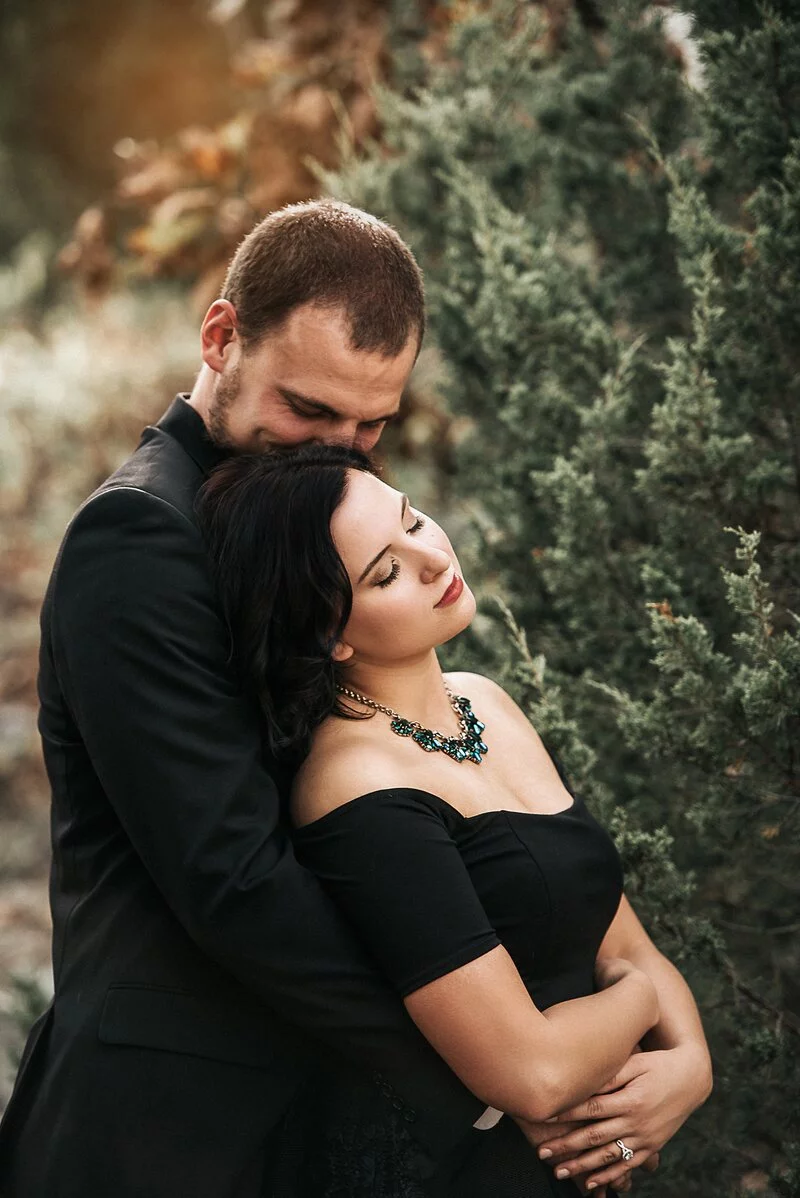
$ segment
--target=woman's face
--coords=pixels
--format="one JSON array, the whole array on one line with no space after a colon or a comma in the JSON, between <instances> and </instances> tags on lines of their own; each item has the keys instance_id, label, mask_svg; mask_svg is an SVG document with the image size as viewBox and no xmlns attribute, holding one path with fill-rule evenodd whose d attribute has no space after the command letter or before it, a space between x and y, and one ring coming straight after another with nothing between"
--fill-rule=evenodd
<instances>
[{"instance_id":1,"label":"woman's face","mask_svg":"<svg viewBox=\"0 0 800 1198\"><path fill-rule=\"evenodd\" d=\"M406 497L368 473L350 470L346 495L330 522L334 543L348 572L353 594L352 611L342 638L343 649L336 657L377 664L419 658L462 631L470 622L476 611L475 598L462 579L457 557L443 529L410 506Z\"/></svg>"}]
</instances>

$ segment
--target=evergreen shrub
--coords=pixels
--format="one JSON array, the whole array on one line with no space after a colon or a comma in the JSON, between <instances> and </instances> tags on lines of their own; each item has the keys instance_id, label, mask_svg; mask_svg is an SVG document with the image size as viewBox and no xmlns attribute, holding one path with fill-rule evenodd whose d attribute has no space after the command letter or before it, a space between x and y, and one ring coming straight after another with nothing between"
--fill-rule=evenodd
<instances>
[{"instance_id":1,"label":"evergreen shrub","mask_svg":"<svg viewBox=\"0 0 800 1198\"><path fill-rule=\"evenodd\" d=\"M483 616L459 652L458 662L492 672L510 688L615 834L626 863L628 893L657 943L684 970L701 1006L715 1061L715 1093L668 1147L648 1190L659 1195L800 1195L800 881L798 839L800 820L800 304L800 14L790 0L769 5L696 0L691 43L676 41L674 16L641 0L545 5L493 1L446 6L451 31L440 59L416 55L414 6L395 6L398 81L381 95L383 144L348 158L328 188L396 223L415 249L426 273L433 338L447 368L447 408L468 429L449 486L475 513L470 575L484 590ZM684 71L694 48L700 52L701 76L689 87Z\"/></svg>"}]
</instances>

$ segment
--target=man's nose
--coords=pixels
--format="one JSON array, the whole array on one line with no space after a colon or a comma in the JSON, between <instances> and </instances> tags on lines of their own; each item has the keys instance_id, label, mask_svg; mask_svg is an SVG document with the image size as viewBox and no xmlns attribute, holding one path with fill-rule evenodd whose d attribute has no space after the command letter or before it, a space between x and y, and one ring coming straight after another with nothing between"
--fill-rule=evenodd
<instances>
[{"instance_id":1,"label":"man's nose","mask_svg":"<svg viewBox=\"0 0 800 1198\"><path fill-rule=\"evenodd\" d=\"M336 446L345 449L359 448L356 433L356 428L349 428L342 426L337 426L334 430L319 436L315 439L316 443L331 446Z\"/></svg>"},{"instance_id":2,"label":"man's nose","mask_svg":"<svg viewBox=\"0 0 800 1198\"><path fill-rule=\"evenodd\" d=\"M382 432L382 428L365 428L357 426L353 436L352 446L356 449L368 453L377 443L380 438Z\"/></svg>"},{"instance_id":3,"label":"man's nose","mask_svg":"<svg viewBox=\"0 0 800 1198\"><path fill-rule=\"evenodd\" d=\"M347 449L360 448L365 438L361 434L358 422L336 424L335 428L325 439L326 444L333 444Z\"/></svg>"}]
</instances>

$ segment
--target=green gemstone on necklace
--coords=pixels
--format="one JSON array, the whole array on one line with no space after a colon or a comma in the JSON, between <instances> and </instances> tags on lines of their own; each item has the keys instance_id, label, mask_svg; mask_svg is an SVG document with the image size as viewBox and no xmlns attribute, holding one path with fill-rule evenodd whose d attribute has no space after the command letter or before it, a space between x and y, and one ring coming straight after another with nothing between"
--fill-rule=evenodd
<instances>
[{"instance_id":1,"label":"green gemstone on necklace","mask_svg":"<svg viewBox=\"0 0 800 1198\"><path fill-rule=\"evenodd\" d=\"M442 748L442 742L432 731L425 729L421 729L413 732L412 739L424 749L429 752L437 751Z\"/></svg>"},{"instance_id":2,"label":"green gemstone on necklace","mask_svg":"<svg viewBox=\"0 0 800 1198\"><path fill-rule=\"evenodd\" d=\"M455 696L445 684L445 689L462 730L461 735L457 737L447 736L432 729L426 728L401 716L393 710L359 693L341 685L337 685L337 691L391 717L390 729L397 735L410 738L426 752L442 751L453 760L460 762L468 760L480 765L483 756L488 752L488 746L480 737L486 726L475 716L469 699L465 696Z\"/></svg>"}]
</instances>

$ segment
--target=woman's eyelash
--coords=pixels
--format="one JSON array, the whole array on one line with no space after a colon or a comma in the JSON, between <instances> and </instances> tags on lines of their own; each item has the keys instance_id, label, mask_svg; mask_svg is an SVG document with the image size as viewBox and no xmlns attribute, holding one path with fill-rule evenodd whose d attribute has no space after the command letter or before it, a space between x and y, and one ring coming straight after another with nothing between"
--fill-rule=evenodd
<instances>
[{"instance_id":1,"label":"woman's eyelash","mask_svg":"<svg viewBox=\"0 0 800 1198\"><path fill-rule=\"evenodd\" d=\"M393 560L390 573L383 579L376 582L376 585L380 587L384 587L390 584L397 576L399 572L399 566L398 562Z\"/></svg>"},{"instance_id":2,"label":"woman's eyelash","mask_svg":"<svg viewBox=\"0 0 800 1198\"><path fill-rule=\"evenodd\" d=\"M399 573L399 563L393 559L390 573L383 579L377 581L375 585L381 587L385 587L395 580ZM405 531L410 534L419 531L426 522L423 517L416 515L415 524Z\"/></svg>"}]
</instances>

